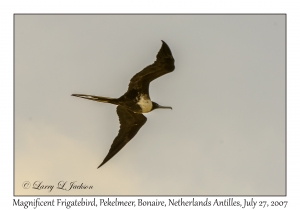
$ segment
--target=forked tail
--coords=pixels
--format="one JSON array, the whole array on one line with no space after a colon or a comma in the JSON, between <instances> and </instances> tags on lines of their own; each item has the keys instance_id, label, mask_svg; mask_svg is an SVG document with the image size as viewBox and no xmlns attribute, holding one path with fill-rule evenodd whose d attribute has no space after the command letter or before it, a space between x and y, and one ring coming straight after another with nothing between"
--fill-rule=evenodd
<instances>
[{"instance_id":1,"label":"forked tail","mask_svg":"<svg viewBox=\"0 0 300 210\"><path fill-rule=\"evenodd\" d=\"M78 97L90 100L93 100L98 102L109 103L113 104L118 105L117 100L118 99L106 97L96 96L91 95L79 94L72 94L72 96Z\"/></svg>"}]
</instances>

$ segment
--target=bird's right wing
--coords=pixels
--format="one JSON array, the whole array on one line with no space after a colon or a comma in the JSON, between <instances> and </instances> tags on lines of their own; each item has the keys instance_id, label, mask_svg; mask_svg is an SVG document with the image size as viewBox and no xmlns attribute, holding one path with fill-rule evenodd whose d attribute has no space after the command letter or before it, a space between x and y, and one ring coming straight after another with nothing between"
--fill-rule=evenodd
<instances>
[{"instance_id":1,"label":"bird's right wing","mask_svg":"<svg viewBox=\"0 0 300 210\"><path fill-rule=\"evenodd\" d=\"M137 133L142 126L144 125L147 120L147 119L144 115L135 113L129 110L122 106L117 106L117 113L119 117L120 125L120 129L118 134L114 140L109 151L107 155L103 161L98 167L98 168L105 164L108 161L124 147Z\"/></svg>"},{"instance_id":2,"label":"bird's right wing","mask_svg":"<svg viewBox=\"0 0 300 210\"><path fill-rule=\"evenodd\" d=\"M149 94L148 91L150 82L159 77L165 74L172 72L175 68L174 62L175 62L170 49L168 45L163 41L161 48L158 53L156 57L156 61L151 65L148 66L138 73L131 78L130 83L128 89L128 91L133 90L131 89L141 90L147 94Z\"/></svg>"}]
</instances>

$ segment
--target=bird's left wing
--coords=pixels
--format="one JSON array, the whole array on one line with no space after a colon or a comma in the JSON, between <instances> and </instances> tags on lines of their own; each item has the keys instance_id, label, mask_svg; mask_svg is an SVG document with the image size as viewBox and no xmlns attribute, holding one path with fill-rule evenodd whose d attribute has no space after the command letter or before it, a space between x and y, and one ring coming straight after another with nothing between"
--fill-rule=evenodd
<instances>
[{"instance_id":1,"label":"bird's left wing","mask_svg":"<svg viewBox=\"0 0 300 210\"><path fill-rule=\"evenodd\" d=\"M98 168L105 164L108 161L124 147L137 133L142 126L144 125L147 120L147 119L144 115L135 113L129 110L122 106L117 106L117 113L119 117L120 125L120 129L118 134L114 140L109 151L107 155L103 161L98 167Z\"/></svg>"}]
</instances>

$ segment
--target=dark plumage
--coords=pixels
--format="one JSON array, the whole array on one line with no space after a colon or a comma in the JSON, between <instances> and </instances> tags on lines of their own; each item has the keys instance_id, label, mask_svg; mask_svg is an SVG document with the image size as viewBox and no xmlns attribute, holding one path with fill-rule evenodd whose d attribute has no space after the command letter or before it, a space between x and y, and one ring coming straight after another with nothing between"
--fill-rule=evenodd
<instances>
[{"instance_id":1,"label":"dark plumage","mask_svg":"<svg viewBox=\"0 0 300 210\"><path fill-rule=\"evenodd\" d=\"M162 40L162 46L158 53L156 57L156 61L152 64L148 66L138 73L131 78L127 92L118 98L112 98L97 96L81 94L71 94L74 96L95 101L114 104L117 105L117 113L119 117L120 125L120 129L118 134L114 140L109 151L107 155L103 161L98 167L98 168L105 164L109 160L123 148L136 134L139 130L145 123L148 119L141 113L146 113L158 108L166 108L173 109L170 107L161 106L156 103L151 101L149 93L149 86L150 82L159 77L165 74L172 72L175 68L174 63L174 59L170 49L166 43Z\"/></svg>"}]
</instances>

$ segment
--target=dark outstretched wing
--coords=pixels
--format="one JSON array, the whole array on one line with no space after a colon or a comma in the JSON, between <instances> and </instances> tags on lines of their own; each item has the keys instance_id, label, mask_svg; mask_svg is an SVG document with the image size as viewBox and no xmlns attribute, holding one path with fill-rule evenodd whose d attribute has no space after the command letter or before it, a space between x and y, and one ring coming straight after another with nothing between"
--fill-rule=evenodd
<instances>
[{"instance_id":1,"label":"dark outstretched wing","mask_svg":"<svg viewBox=\"0 0 300 210\"><path fill-rule=\"evenodd\" d=\"M128 90L129 91L133 89L140 90L143 92L141 93L149 94L148 89L149 91L149 86L150 82L159 77L163 75L171 72L175 69L174 60L170 49L167 44L163 41L162 42L162 46L156 57L157 58L155 62L151 65L148 66L141 71L135 75L134 75L130 81L129 87Z\"/></svg>"},{"instance_id":2,"label":"dark outstretched wing","mask_svg":"<svg viewBox=\"0 0 300 210\"><path fill-rule=\"evenodd\" d=\"M129 110L122 106L117 106L117 113L119 117L120 125L120 129L118 134L114 140L109 151L107 155L103 161L98 167L98 168L105 164L108 161L124 147L137 133L142 126L144 125L147 120L147 119L144 115L135 113Z\"/></svg>"}]
</instances>

